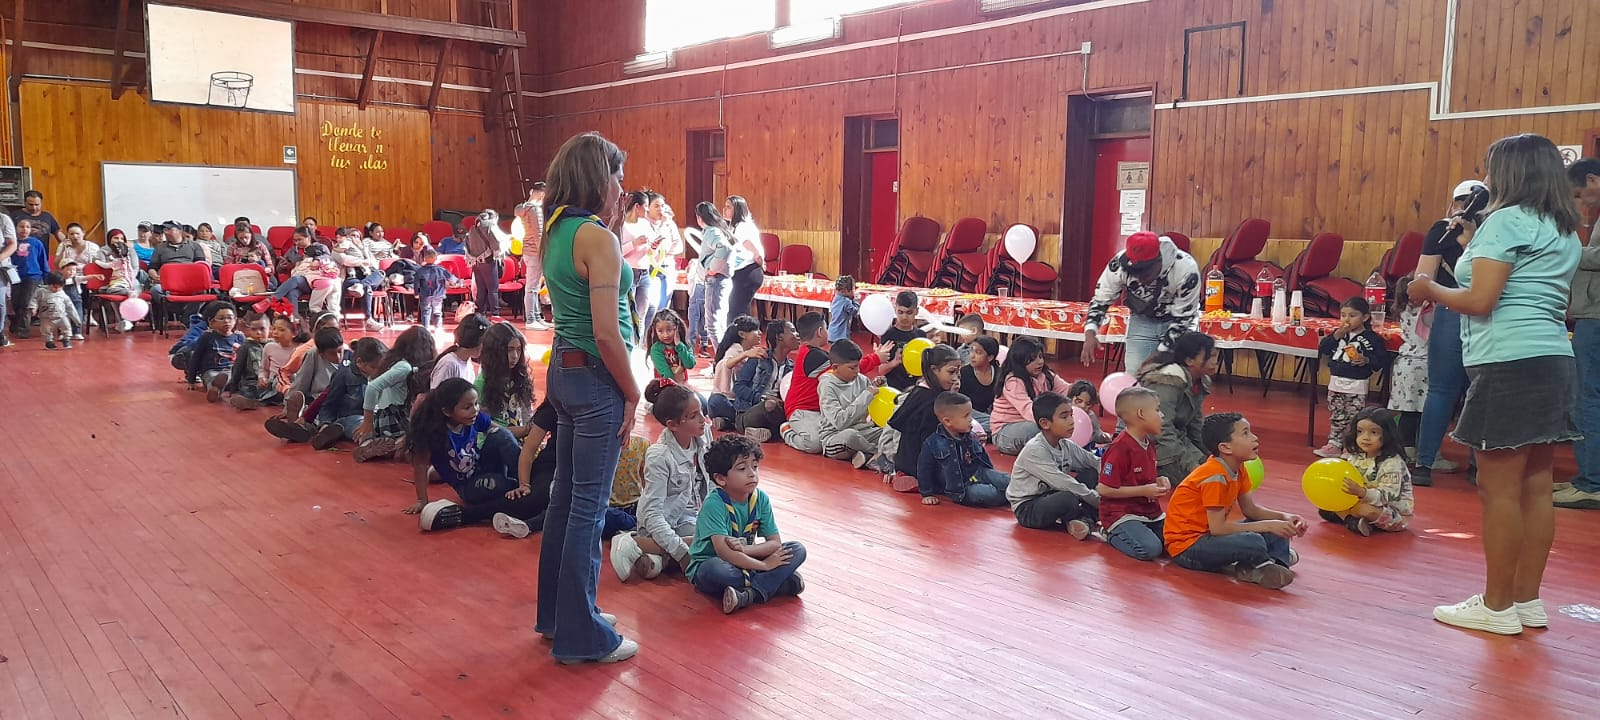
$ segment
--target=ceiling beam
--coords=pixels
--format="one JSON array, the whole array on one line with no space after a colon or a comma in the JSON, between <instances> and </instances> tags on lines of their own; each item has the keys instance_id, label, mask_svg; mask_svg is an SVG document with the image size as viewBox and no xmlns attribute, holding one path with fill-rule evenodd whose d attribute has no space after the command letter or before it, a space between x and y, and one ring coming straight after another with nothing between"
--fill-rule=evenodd
<instances>
[{"instance_id":1,"label":"ceiling beam","mask_svg":"<svg viewBox=\"0 0 1600 720\"><path fill-rule=\"evenodd\" d=\"M9 96L12 101L19 101L19 95L20 81L26 71L26 63L27 49L24 42L25 36L25 0L16 0L15 5L14 32L15 36L12 40L12 55L9 70L10 74L9 83Z\"/></svg>"},{"instance_id":2,"label":"ceiling beam","mask_svg":"<svg viewBox=\"0 0 1600 720\"><path fill-rule=\"evenodd\" d=\"M124 86L123 77L123 67L128 37L128 19L130 8L130 0L119 0L116 29L114 34L112 64L110 76L111 80L111 94L113 99L118 99L122 96Z\"/></svg>"},{"instance_id":3,"label":"ceiling beam","mask_svg":"<svg viewBox=\"0 0 1600 720\"><path fill-rule=\"evenodd\" d=\"M369 102L373 83L373 79L377 60L376 51L384 35L383 31L377 31L373 33L357 96L358 109L365 110Z\"/></svg>"},{"instance_id":4,"label":"ceiling beam","mask_svg":"<svg viewBox=\"0 0 1600 720\"><path fill-rule=\"evenodd\" d=\"M521 48L527 45L526 34L520 31L499 29L474 25L406 17L380 13L345 10L271 0L160 0L164 3L197 9L235 13L279 20L285 20L454 40L496 46Z\"/></svg>"},{"instance_id":5,"label":"ceiling beam","mask_svg":"<svg viewBox=\"0 0 1600 720\"><path fill-rule=\"evenodd\" d=\"M428 96L427 107L430 116L437 112L439 95L442 87L443 75L447 60L452 44L451 39L445 39L441 45L438 58L435 65L433 82Z\"/></svg>"}]
</instances>

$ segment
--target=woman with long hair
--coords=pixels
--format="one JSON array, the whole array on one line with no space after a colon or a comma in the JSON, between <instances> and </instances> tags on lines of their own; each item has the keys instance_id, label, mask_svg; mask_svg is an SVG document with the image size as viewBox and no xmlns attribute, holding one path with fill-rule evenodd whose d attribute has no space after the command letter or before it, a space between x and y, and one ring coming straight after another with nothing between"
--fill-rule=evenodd
<instances>
[{"instance_id":1,"label":"woman with long hair","mask_svg":"<svg viewBox=\"0 0 1600 720\"><path fill-rule=\"evenodd\" d=\"M633 277L632 287L634 312L639 316L641 328L648 328L649 324L642 321L647 317L653 315L654 283L651 270L651 257L659 244L647 217L650 193L644 189L626 193L621 209L623 214L620 229L620 244L623 259L630 269Z\"/></svg>"},{"instance_id":2,"label":"woman with long hair","mask_svg":"<svg viewBox=\"0 0 1600 720\"><path fill-rule=\"evenodd\" d=\"M1552 499L1554 445L1579 438L1574 422L1576 373L1573 349L1565 325L1572 277L1577 269L1581 245L1576 233L1581 222L1558 148L1543 136L1524 134L1501 139L1489 147L1486 160L1489 200L1482 227L1458 218L1466 246L1454 269L1459 288L1449 288L1422 274L1408 288L1412 297L1433 301L1462 315L1462 358L1470 381L1467 397L1452 437L1476 450L1487 578L1484 591L1458 604L1435 607L1434 618L1449 625L1500 634L1520 634L1525 627L1546 627L1549 621L1538 594L1554 535Z\"/></svg>"},{"instance_id":3,"label":"woman with long hair","mask_svg":"<svg viewBox=\"0 0 1600 720\"><path fill-rule=\"evenodd\" d=\"M495 423L479 404L479 394L471 382L463 378L449 378L427 394L411 414L404 450L412 465L417 503L423 507L423 530L432 531L491 521L495 531L521 539L543 527L547 498L517 480L517 463L521 453L520 444L507 429ZM461 502L429 499L429 470L456 493Z\"/></svg>"},{"instance_id":4,"label":"woman with long hair","mask_svg":"<svg viewBox=\"0 0 1600 720\"><path fill-rule=\"evenodd\" d=\"M696 220L702 230L702 245L698 261L702 266L705 276L703 313L700 318L701 333L707 345L726 336L728 312L730 261L733 250L733 229L710 202L701 202L695 209ZM716 355L711 355L715 359L721 359Z\"/></svg>"},{"instance_id":5,"label":"woman with long hair","mask_svg":"<svg viewBox=\"0 0 1600 720\"><path fill-rule=\"evenodd\" d=\"M644 315L642 327L652 327L654 314L660 310L671 306L672 280L676 272L676 258L683 254L684 244L672 210L660 193L647 190L647 203L644 218L653 236L660 239L650 254L650 267L649 280L651 287L648 312Z\"/></svg>"},{"instance_id":6,"label":"woman with long hair","mask_svg":"<svg viewBox=\"0 0 1600 720\"><path fill-rule=\"evenodd\" d=\"M596 605L602 527L623 442L630 436L641 394L629 362L637 336L631 298L634 275L607 223L614 223L621 210L624 151L595 132L571 137L559 150L546 173L544 271L554 316L554 340L545 394L557 411L556 472L540 555L536 631L553 639L552 655L561 663L616 662L633 657L639 646L615 632L616 617L600 613Z\"/></svg>"},{"instance_id":7,"label":"woman with long hair","mask_svg":"<svg viewBox=\"0 0 1600 720\"><path fill-rule=\"evenodd\" d=\"M764 282L764 272L762 268L765 253L760 236L760 230L746 200L741 196L733 195L728 197L722 209L724 218L733 230L733 253L729 261L731 286L726 311L727 316L750 314L753 298Z\"/></svg>"}]
</instances>

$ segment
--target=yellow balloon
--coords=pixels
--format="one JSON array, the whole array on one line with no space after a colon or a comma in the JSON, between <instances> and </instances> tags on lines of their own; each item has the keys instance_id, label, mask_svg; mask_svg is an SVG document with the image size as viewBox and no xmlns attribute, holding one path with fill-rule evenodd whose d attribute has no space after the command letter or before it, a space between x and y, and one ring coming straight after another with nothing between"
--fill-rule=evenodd
<instances>
[{"instance_id":1,"label":"yellow balloon","mask_svg":"<svg viewBox=\"0 0 1600 720\"><path fill-rule=\"evenodd\" d=\"M1307 498L1319 509L1335 512L1343 512L1351 509L1359 502L1359 498L1344 492L1344 479L1349 478L1359 485L1364 485L1364 479L1359 471L1347 461L1339 458L1329 458L1317 461L1307 468L1302 479L1302 488Z\"/></svg>"},{"instance_id":2,"label":"yellow balloon","mask_svg":"<svg viewBox=\"0 0 1600 720\"><path fill-rule=\"evenodd\" d=\"M881 387L874 398L870 402L868 408L868 414L871 420L879 427L886 427L888 422L896 407L899 391L889 387Z\"/></svg>"},{"instance_id":3,"label":"yellow balloon","mask_svg":"<svg viewBox=\"0 0 1600 720\"><path fill-rule=\"evenodd\" d=\"M552 348L546 348L543 353L541 357L541 362L546 365L549 365L551 362L552 352Z\"/></svg>"},{"instance_id":4,"label":"yellow balloon","mask_svg":"<svg viewBox=\"0 0 1600 720\"><path fill-rule=\"evenodd\" d=\"M933 342L925 338L914 338L905 344L902 350L903 365L909 375L919 377L923 375L922 359L924 351L935 346Z\"/></svg>"}]
</instances>

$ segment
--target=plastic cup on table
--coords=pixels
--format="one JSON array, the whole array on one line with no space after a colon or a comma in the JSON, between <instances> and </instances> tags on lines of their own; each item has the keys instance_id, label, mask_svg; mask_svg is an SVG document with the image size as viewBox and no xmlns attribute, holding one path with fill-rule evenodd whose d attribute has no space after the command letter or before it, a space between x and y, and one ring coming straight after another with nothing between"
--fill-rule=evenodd
<instances>
[{"instance_id":1,"label":"plastic cup on table","mask_svg":"<svg viewBox=\"0 0 1600 720\"><path fill-rule=\"evenodd\" d=\"M997 291L999 297L1006 298L1010 297L1010 287L1000 287Z\"/></svg>"}]
</instances>

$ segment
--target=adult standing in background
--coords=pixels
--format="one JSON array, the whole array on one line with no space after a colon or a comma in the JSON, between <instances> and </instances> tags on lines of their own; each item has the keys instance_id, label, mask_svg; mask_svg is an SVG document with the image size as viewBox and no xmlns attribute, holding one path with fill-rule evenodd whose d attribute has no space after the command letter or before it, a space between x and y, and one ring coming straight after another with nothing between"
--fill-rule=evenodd
<instances>
[{"instance_id":1,"label":"adult standing in background","mask_svg":"<svg viewBox=\"0 0 1600 720\"><path fill-rule=\"evenodd\" d=\"M730 291L725 316L730 318L750 313L754 296L762 286L764 281L763 263L765 252L762 244L760 229L746 201L742 196L733 195L728 197L722 209L723 217L733 229L734 252L730 259Z\"/></svg>"},{"instance_id":2,"label":"adult standing in background","mask_svg":"<svg viewBox=\"0 0 1600 720\"><path fill-rule=\"evenodd\" d=\"M1572 282L1568 317L1574 320L1573 348L1576 356L1577 382L1577 428L1585 437L1574 444L1579 473L1568 483L1558 483L1552 498L1557 507L1584 509L1600 509L1600 221L1596 221L1586 245L1580 253L1579 266ZM1592 218L1600 213L1600 158L1585 158L1568 167L1568 179L1581 213Z\"/></svg>"},{"instance_id":3,"label":"adult standing in background","mask_svg":"<svg viewBox=\"0 0 1600 720\"><path fill-rule=\"evenodd\" d=\"M684 250L683 240L672 211L662 195L653 191L647 191L648 198L645 219L653 236L660 239L651 252L651 280L650 311L641 327L652 328L655 313L671 304L672 281L676 274L676 258L682 255Z\"/></svg>"},{"instance_id":4,"label":"adult standing in background","mask_svg":"<svg viewBox=\"0 0 1600 720\"><path fill-rule=\"evenodd\" d=\"M1447 288L1420 274L1409 288L1410 297L1433 301L1462 315L1463 359L1471 384L1452 439L1477 449L1479 499L1483 507L1482 534L1487 576L1484 591L1458 604L1435 607L1434 619L1457 627L1510 635L1549 624L1539 593L1555 530L1551 497L1555 445L1579 438L1574 422L1576 374L1574 351L1565 326L1568 299L1582 246L1576 233L1580 220L1559 151L1548 138L1524 133L1491 144L1485 162L1490 195L1485 220L1479 230L1463 218L1456 221L1467 241L1454 270L1459 288Z\"/></svg>"},{"instance_id":5,"label":"adult standing in background","mask_svg":"<svg viewBox=\"0 0 1600 720\"><path fill-rule=\"evenodd\" d=\"M1432 486L1431 472L1452 473L1460 471L1460 465L1439 456L1443 438L1468 381L1462 358L1461 315L1454 310L1435 304L1428 345L1428 386L1416 442L1417 452L1412 478L1416 486ZM1482 220L1481 213L1488 196L1488 188L1479 180L1467 179L1455 185L1447 217L1435 222L1427 233L1415 273L1431 277L1434 283L1446 288L1457 288L1455 267L1464 250L1463 233L1452 229L1459 218L1474 226Z\"/></svg>"},{"instance_id":6,"label":"adult standing in background","mask_svg":"<svg viewBox=\"0 0 1600 720\"><path fill-rule=\"evenodd\" d=\"M623 200L620 239L620 244L623 260L632 269L633 281L632 287L634 312L642 319L653 315L655 309L650 306L655 295L651 280L651 257L658 242L647 218L649 191L638 190L627 193ZM640 328L649 328L648 324L641 321Z\"/></svg>"},{"instance_id":7,"label":"adult standing in background","mask_svg":"<svg viewBox=\"0 0 1600 720\"><path fill-rule=\"evenodd\" d=\"M544 217L542 207L547 186L544 181L534 183L529 193L528 201L517 206L514 211L516 218L521 221L522 234L521 241L521 253L525 269L525 294L524 303L525 325L528 329L541 330L549 329L543 318L543 310L539 295L539 289L543 278L542 255L541 251L544 232Z\"/></svg>"},{"instance_id":8,"label":"adult standing in background","mask_svg":"<svg viewBox=\"0 0 1600 720\"><path fill-rule=\"evenodd\" d=\"M1110 307L1120 297L1130 311L1124 346L1125 370L1137 374L1147 358L1161 348L1171 348L1174 341L1185 332L1197 330L1202 298L1202 285L1198 267L1192 256L1180 249L1169 239L1150 232L1137 232L1128 238L1125 249L1112 258L1098 280L1086 317L1085 334L1080 360L1085 365L1092 365L1099 346L1098 331L1105 326Z\"/></svg>"},{"instance_id":9,"label":"adult standing in background","mask_svg":"<svg viewBox=\"0 0 1600 720\"><path fill-rule=\"evenodd\" d=\"M498 315L500 309L499 294L500 263L504 258L504 250L496 233L498 220L498 214L489 208L478 215L478 221L467 233L464 243L464 250L467 262L471 269L475 292L475 301L479 312L491 317Z\"/></svg>"},{"instance_id":10,"label":"adult standing in background","mask_svg":"<svg viewBox=\"0 0 1600 720\"><path fill-rule=\"evenodd\" d=\"M33 189L24 194L24 207L14 212L11 219L16 220L27 219L31 222L32 236L40 239L48 251L52 246L52 241L58 243L65 240L62 231L62 227L52 214L43 209L44 198L41 192Z\"/></svg>"},{"instance_id":11,"label":"adult standing in background","mask_svg":"<svg viewBox=\"0 0 1600 720\"><path fill-rule=\"evenodd\" d=\"M601 558L601 533L622 446L631 434L640 397L629 356L637 337L630 306L633 272L623 261L618 240L601 218L616 219L626 154L595 132L572 137L559 149L547 173L548 192L543 208L548 219L542 260L553 311L555 338L545 394L557 410L556 472L546 519L538 571L536 632L553 639L552 653L561 663L614 662L628 659L638 652L638 643L620 636L615 629L616 617L600 612L596 604Z\"/></svg>"},{"instance_id":12,"label":"adult standing in background","mask_svg":"<svg viewBox=\"0 0 1600 720\"><path fill-rule=\"evenodd\" d=\"M727 301L729 293L730 260L733 254L733 230L710 202L702 202L695 209L696 219L702 231L702 241L699 257L694 261L704 275L704 283L697 287L703 296L703 305L701 317L701 333L708 346L704 357L717 361L712 350L720 343L728 325ZM691 315L694 309L691 297Z\"/></svg>"},{"instance_id":13,"label":"adult standing in background","mask_svg":"<svg viewBox=\"0 0 1600 720\"><path fill-rule=\"evenodd\" d=\"M100 250L99 246L93 242L86 239L84 228L79 223L72 223L67 226L65 233L65 240L58 246L55 256L55 267L59 269L64 264L70 262L75 263L82 269L97 258Z\"/></svg>"}]
</instances>

